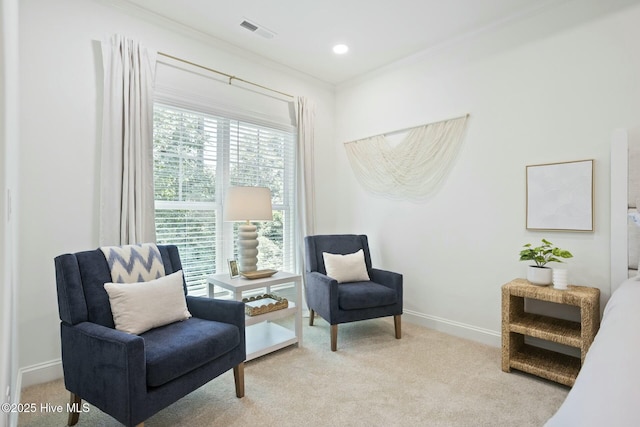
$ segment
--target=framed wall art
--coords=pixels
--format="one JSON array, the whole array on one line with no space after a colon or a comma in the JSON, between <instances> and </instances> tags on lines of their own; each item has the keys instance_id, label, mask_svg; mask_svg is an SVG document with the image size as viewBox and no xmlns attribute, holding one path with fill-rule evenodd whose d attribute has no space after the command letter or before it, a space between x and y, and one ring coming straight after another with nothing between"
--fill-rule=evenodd
<instances>
[{"instance_id":1,"label":"framed wall art","mask_svg":"<svg viewBox=\"0 0 640 427\"><path fill-rule=\"evenodd\" d=\"M593 179L594 160L586 160L526 166L526 228L533 230L582 231L593 231L594 184Z\"/></svg>"}]
</instances>

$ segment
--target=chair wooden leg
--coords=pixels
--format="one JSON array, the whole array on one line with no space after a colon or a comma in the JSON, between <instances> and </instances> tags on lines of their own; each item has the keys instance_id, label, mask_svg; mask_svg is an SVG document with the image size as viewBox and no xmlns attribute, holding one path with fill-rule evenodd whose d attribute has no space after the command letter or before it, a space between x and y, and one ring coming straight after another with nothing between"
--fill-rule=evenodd
<instances>
[{"instance_id":1,"label":"chair wooden leg","mask_svg":"<svg viewBox=\"0 0 640 427\"><path fill-rule=\"evenodd\" d=\"M336 323L335 325L331 325L331 351L336 351L337 349L337 340L338 326Z\"/></svg>"},{"instance_id":2,"label":"chair wooden leg","mask_svg":"<svg viewBox=\"0 0 640 427\"><path fill-rule=\"evenodd\" d=\"M313 326L314 322L314 318L315 314L314 310L309 309L309 326Z\"/></svg>"},{"instance_id":3,"label":"chair wooden leg","mask_svg":"<svg viewBox=\"0 0 640 427\"><path fill-rule=\"evenodd\" d=\"M235 382L236 396L240 398L244 397L244 361L233 368L234 378Z\"/></svg>"},{"instance_id":4,"label":"chair wooden leg","mask_svg":"<svg viewBox=\"0 0 640 427\"><path fill-rule=\"evenodd\" d=\"M71 391L70 396L69 407L71 410L68 417L68 426L73 426L78 423L80 413L79 409L81 406L81 398L77 395Z\"/></svg>"},{"instance_id":5,"label":"chair wooden leg","mask_svg":"<svg viewBox=\"0 0 640 427\"><path fill-rule=\"evenodd\" d=\"M401 315L394 315L395 336L397 340L398 339L401 339Z\"/></svg>"}]
</instances>

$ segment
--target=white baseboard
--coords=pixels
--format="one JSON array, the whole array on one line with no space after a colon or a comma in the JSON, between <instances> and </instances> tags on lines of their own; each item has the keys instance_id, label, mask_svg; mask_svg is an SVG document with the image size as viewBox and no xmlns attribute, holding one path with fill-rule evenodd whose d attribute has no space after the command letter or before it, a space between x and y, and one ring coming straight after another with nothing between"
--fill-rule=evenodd
<instances>
[{"instance_id":1,"label":"white baseboard","mask_svg":"<svg viewBox=\"0 0 640 427\"><path fill-rule=\"evenodd\" d=\"M17 381L17 390L22 390L22 388L55 380L63 377L63 372L61 358L30 366L21 368L18 370Z\"/></svg>"},{"instance_id":2,"label":"white baseboard","mask_svg":"<svg viewBox=\"0 0 640 427\"><path fill-rule=\"evenodd\" d=\"M501 347L501 334L500 332L478 327L471 325L413 311L404 309L403 314L403 318L410 322L452 335L478 342L495 347Z\"/></svg>"}]
</instances>

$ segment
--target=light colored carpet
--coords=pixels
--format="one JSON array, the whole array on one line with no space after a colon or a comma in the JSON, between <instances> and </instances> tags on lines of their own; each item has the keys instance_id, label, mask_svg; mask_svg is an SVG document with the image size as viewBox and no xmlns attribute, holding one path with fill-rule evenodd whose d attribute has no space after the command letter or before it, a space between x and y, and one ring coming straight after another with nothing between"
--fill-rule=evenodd
<instances>
[{"instance_id":1,"label":"light colored carpet","mask_svg":"<svg viewBox=\"0 0 640 427\"><path fill-rule=\"evenodd\" d=\"M404 321L402 340L394 339L392 319L380 319L339 325L338 352L330 352L328 323L316 317L315 327L304 325L304 342L302 347L292 346L245 364L245 398L236 399L232 372L227 372L147 420L145 426L258 426L262 427L301 426L492 426L542 426L557 410L568 392L568 388L519 372L505 373L500 370L500 349L465 340L412 324ZM21 399L25 403L35 402L66 406L68 395L61 380L23 389ZM20 415L19 426L61 426L66 424L66 414L48 414L37 413ZM92 406L88 412L81 414L78 426L118 426L117 422Z\"/></svg>"}]
</instances>

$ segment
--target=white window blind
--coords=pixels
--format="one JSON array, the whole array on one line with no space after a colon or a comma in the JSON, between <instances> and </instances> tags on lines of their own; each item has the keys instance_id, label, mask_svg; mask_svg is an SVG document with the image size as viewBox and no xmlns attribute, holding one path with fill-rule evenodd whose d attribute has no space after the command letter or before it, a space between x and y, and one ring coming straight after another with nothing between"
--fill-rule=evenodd
<instances>
[{"instance_id":1,"label":"white window blind","mask_svg":"<svg viewBox=\"0 0 640 427\"><path fill-rule=\"evenodd\" d=\"M154 110L154 175L157 240L159 244L174 244L178 246L189 293L195 295L207 295L206 277L210 274L227 270L227 260L237 258L237 223L224 222L222 211L225 190L230 186L265 186L271 189L274 219L270 222L257 223L259 236L259 250L258 269L269 268L293 271L295 264L294 236L295 224L295 136L292 129L282 129L261 124L160 103L156 103Z\"/></svg>"}]
</instances>

